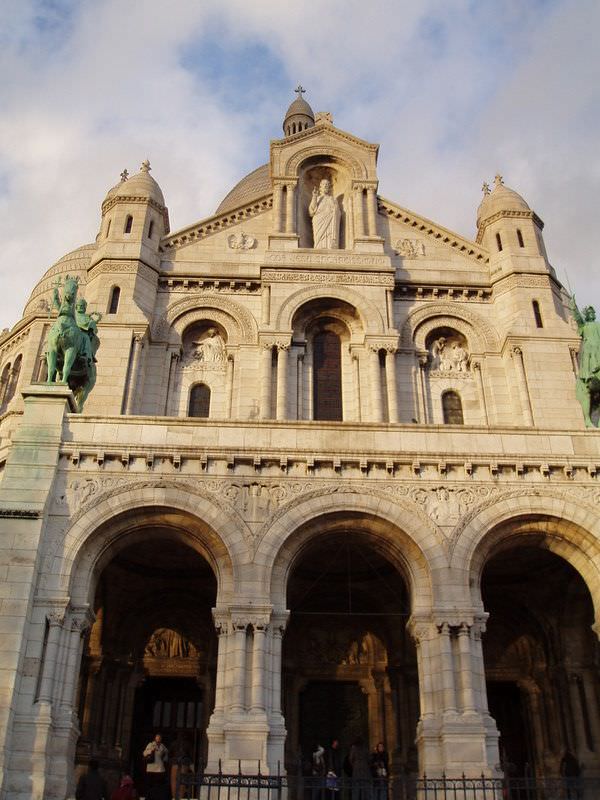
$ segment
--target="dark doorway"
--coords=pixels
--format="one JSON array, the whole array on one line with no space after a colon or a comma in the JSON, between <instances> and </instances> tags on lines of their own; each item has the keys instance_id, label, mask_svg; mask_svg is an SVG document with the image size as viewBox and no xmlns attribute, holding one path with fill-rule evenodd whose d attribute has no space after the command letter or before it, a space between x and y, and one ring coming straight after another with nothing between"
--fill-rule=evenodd
<instances>
[{"instance_id":1,"label":"dark doorway","mask_svg":"<svg viewBox=\"0 0 600 800\"><path fill-rule=\"evenodd\" d=\"M353 741L360 736L365 742L369 742L368 710L366 696L356 682L322 681L310 681L302 693L300 700L300 742L302 754L310 755L319 743L326 749L334 738L339 739L341 753L347 753Z\"/></svg>"},{"instance_id":2,"label":"dark doorway","mask_svg":"<svg viewBox=\"0 0 600 800\"><path fill-rule=\"evenodd\" d=\"M525 776L531 763L531 758L528 747L529 736L526 716L524 712L523 696L518 686L513 682L489 682L487 686L489 710L496 722L500 735L499 747L502 766L505 773L508 777Z\"/></svg>"},{"instance_id":3,"label":"dark doorway","mask_svg":"<svg viewBox=\"0 0 600 800\"><path fill-rule=\"evenodd\" d=\"M169 751L170 759L185 755L191 758L196 769L201 759L205 722L202 690L193 678L150 678L137 690L134 709L132 743L131 752L135 779L142 780L146 766L141 753L157 732L162 735L163 742Z\"/></svg>"},{"instance_id":4,"label":"dark doorway","mask_svg":"<svg viewBox=\"0 0 600 800\"><path fill-rule=\"evenodd\" d=\"M336 333L329 331L323 331L316 334L313 341L314 355L314 420L342 420L341 346L340 338Z\"/></svg>"}]
</instances>

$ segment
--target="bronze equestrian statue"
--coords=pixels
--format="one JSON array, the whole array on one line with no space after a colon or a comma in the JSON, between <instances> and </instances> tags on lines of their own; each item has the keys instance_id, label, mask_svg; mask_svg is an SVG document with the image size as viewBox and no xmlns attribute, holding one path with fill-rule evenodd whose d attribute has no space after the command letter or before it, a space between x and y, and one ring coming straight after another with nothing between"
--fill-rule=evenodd
<instances>
[{"instance_id":1,"label":"bronze equestrian statue","mask_svg":"<svg viewBox=\"0 0 600 800\"><path fill-rule=\"evenodd\" d=\"M52 307L58 311L58 317L48 333L46 353L48 371L47 382L68 385L74 393L78 412L82 411L85 402L96 381L96 353L100 343L97 333L97 323L102 316L96 312L88 315L86 302L83 298L77 299L79 279L66 275L63 286L60 277L54 286ZM62 299L58 293L62 286Z\"/></svg>"}]
</instances>

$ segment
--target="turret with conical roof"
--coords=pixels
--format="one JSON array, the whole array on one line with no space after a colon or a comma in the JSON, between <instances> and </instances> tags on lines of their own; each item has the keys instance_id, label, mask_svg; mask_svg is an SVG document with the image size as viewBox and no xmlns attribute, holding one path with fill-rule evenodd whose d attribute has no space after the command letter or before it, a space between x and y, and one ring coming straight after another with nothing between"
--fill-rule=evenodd
<instances>
[{"instance_id":1,"label":"turret with conical roof","mask_svg":"<svg viewBox=\"0 0 600 800\"><path fill-rule=\"evenodd\" d=\"M158 268L160 260L158 250L161 237L169 233L169 218L163 194L157 182L150 174L150 162L146 160L141 163L139 172L130 177L127 170L123 170L120 181L109 190L102 204L102 218L100 230L97 238L98 248L93 263L97 263L104 258L138 258L152 268Z\"/></svg>"},{"instance_id":2,"label":"turret with conical roof","mask_svg":"<svg viewBox=\"0 0 600 800\"><path fill-rule=\"evenodd\" d=\"M505 272L525 270L542 271L549 271L542 235L543 223L520 194L505 185L501 175L496 173L493 190L485 182L483 186L484 197L478 208L477 215L477 242L485 245L490 253L490 263L492 274L499 271Z\"/></svg>"},{"instance_id":3,"label":"turret with conical roof","mask_svg":"<svg viewBox=\"0 0 600 800\"><path fill-rule=\"evenodd\" d=\"M307 91L300 85L294 90L299 96L292 102L287 111L283 123L283 130L286 137L290 136L307 129L314 127L315 119L312 109L308 103L301 95Z\"/></svg>"}]
</instances>

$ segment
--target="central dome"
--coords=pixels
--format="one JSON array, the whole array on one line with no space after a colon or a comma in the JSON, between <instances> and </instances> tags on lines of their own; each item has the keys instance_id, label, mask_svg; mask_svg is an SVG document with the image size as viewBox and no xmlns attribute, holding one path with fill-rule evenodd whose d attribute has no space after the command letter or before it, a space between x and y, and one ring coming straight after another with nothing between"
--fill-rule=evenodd
<instances>
[{"instance_id":1,"label":"central dome","mask_svg":"<svg viewBox=\"0 0 600 800\"><path fill-rule=\"evenodd\" d=\"M272 189L269 164L266 164L259 167L247 175L235 185L231 191L224 198L216 210L216 214L225 213L270 193Z\"/></svg>"}]
</instances>

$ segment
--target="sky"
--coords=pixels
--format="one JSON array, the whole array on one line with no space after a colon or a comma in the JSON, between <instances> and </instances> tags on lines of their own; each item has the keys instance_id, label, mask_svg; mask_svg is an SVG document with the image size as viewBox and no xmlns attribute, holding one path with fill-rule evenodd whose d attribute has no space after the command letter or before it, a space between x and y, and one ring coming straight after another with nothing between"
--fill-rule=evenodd
<instances>
[{"instance_id":1,"label":"sky","mask_svg":"<svg viewBox=\"0 0 600 800\"><path fill-rule=\"evenodd\" d=\"M133 174L147 157L168 204L172 231L209 216L226 193L246 173L268 161L269 139L282 137L281 122L299 81L314 111L331 111L336 126L379 145L379 192L385 197L473 239L482 183L501 173L507 185L519 192L545 222L544 236L550 260L564 284L568 279L580 303L600 306L600 234L598 192L600 181L600 3L596 0L191 0L44 0L4 0L0 5L0 227L3 255L0 267L0 329L17 323L31 290L44 272L65 253L96 238L103 198L125 167Z\"/></svg>"}]
</instances>

